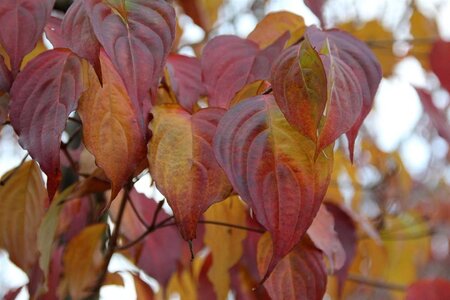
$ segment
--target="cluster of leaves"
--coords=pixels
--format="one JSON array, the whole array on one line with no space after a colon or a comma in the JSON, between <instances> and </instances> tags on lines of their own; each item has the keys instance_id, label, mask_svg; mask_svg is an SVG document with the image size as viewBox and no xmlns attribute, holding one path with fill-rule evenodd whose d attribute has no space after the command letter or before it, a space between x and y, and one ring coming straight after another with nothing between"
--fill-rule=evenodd
<instances>
[{"instance_id":1,"label":"cluster of leaves","mask_svg":"<svg viewBox=\"0 0 450 300\"><path fill-rule=\"evenodd\" d=\"M355 193L351 208L343 204L341 192L335 185L344 171L358 185L356 170L352 165L356 137L371 107L383 73L378 60L366 43L339 29L322 30L314 26L305 26L302 17L286 12L268 14L245 39L229 35L207 39L197 58L175 53L179 36L174 6L186 13L208 33L212 30L221 1L182 1L172 4L162 0L75 0L62 19L50 15L55 0L3 0L0 4L0 91L0 122L13 126L21 146L33 158L2 176L0 190L0 247L8 251L12 262L24 270L30 280L27 287L31 297L39 299L83 299L97 294L104 284L124 285L122 274L107 272L113 253L121 253L160 284L159 297L179 294L182 299L226 299L231 290L237 298L262 299L321 299L326 292L337 297L360 291L345 282L359 279L350 272L358 273L364 263L368 264L368 275L377 276L385 272L388 281L391 270L403 267L419 254L413 251L417 245L392 245L391 264L385 270L370 256L386 248L380 242L394 230L399 234L416 234L416 230L403 232L403 225L418 223L421 217L411 213L397 217L383 217L377 229L360 211L361 194ZM374 166L383 176L370 190L383 199L389 199L391 190L408 189L409 178L400 172L401 160L377 149L370 140L363 140L360 168ZM153 188L157 188L165 197L173 215L168 215L163 208L164 201L157 202L136 191L134 184L149 172ZM441 135L450 139L446 119L434 105L426 91L418 90ZM408 297L419 300L428 289L445 290L450 285L446 280L419 281L409 288ZM137 272L129 272L139 297L150 299L156 294ZM431 66L444 87L448 88L448 65L431 60ZM432 51L445 51L449 43L437 41ZM47 51L43 45L43 31L54 48ZM346 135L348 150L335 141ZM12 300L21 287L5 296ZM403 251L409 251L413 257L401 258ZM47 175L46 188L41 171ZM322 7L312 7L317 14Z\"/></svg>"}]
</instances>

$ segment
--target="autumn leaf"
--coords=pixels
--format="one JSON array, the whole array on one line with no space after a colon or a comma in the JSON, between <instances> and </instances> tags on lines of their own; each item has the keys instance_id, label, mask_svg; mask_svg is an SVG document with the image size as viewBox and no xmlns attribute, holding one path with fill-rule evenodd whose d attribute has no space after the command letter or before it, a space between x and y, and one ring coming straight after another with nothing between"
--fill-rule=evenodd
<instances>
[{"instance_id":1,"label":"autumn leaf","mask_svg":"<svg viewBox=\"0 0 450 300\"><path fill-rule=\"evenodd\" d=\"M151 287L138 276L140 275L134 274L133 276L136 294L136 299L139 300L150 300L154 299L154 293Z\"/></svg>"},{"instance_id":2,"label":"autumn leaf","mask_svg":"<svg viewBox=\"0 0 450 300\"><path fill-rule=\"evenodd\" d=\"M61 27L62 25L62 19L58 17L52 16L51 16L48 21L44 29L45 35L45 36L50 42L54 48L67 48L67 43L66 39L63 35Z\"/></svg>"},{"instance_id":3,"label":"autumn leaf","mask_svg":"<svg viewBox=\"0 0 450 300\"><path fill-rule=\"evenodd\" d=\"M413 37L412 44L412 48L410 52L417 58L425 69L428 70L430 69L429 60L429 55L432 48L433 43L430 41L437 39L439 35L437 25L435 20L430 19L425 16L414 6L413 12L410 18L410 23L411 27L410 30Z\"/></svg>"},{"instance_id":4,"label":"autumn leaf","mask_svg":"<svg viewBox=\"0 0 450 300\"><path fill-rule=\"evenodd\" d=\"M108 55L123 81L130 97L133 109L138 117L138 124L142 132L146 133L149 112L151 107L151 101L155 101L156 90L168 54L171 48L175 34L175 12L171 5L163 0L122 0L118 1L100 0L84 0L85 7L88 12L95 34Z\"/></svg>"},{"instance_id":5,"label":"autumn leaf","mask_svg":"<svg viewBox=\"0 0 450 300\"><path fill-rule=\"evenodd\" d=\"M214 149L217 160L225 171L234 188L249 205L259 222L272 234L274 251L266 275L270 274L278 261L288 253L300 240L312 222L319 208L329 182L333 159L332 146L323 151L314 160L315 144L289 125L271 95L265 95L248 99L232 107L220 121L214 141Z\"/></svg>"},{"instance_id":6,"label":"autumn leaf","mask_svg":"<svg viewBox=\"0 0 450 300\"><path fill-rule=\"evenodd\" d=\"M150 173L155 181L158 188L166 198L173 212L182 236L186 240L193 240L196 236L196 227L201 214L213 203L224 200L229 193L231 188L223 171L215 160L211 144L218 123L225 110L217 108L203 109L192 115L177 105L154 106L153 112L154 118L150 127L153 132L153 136L148 146L148 156Z\"/></svg>"},{"instance_id":7,"label":"autumn leaf","mask_svg":"<svg viewBox=\"0 0 450 300\"><path fill-rule=\"evenodd\" d=\"M43 53L31 61L17 77L12 86L11 91L10 117L12 125L19 136L19 142L24 149L28 150L32 158L36 160L48 177L47 188L50 198L52 198L58 186L61 174L60 167L60 150L61 136L64 130L69 114L76 109L78 100L85 88L87 66L81 59L70 51L65 49L55 49Z\"/></svg>"},{"instance_id":8,"label":"autumn leaf","mask_svg":"<svg viewBox=\"0 0 450 300\"><path fill-rule=\"evenodd\" d=\"M330 263L332 270L339 270L343 266L346 259L346 253L335 229L335 221L334 217L327 209L325 205L321 205L319 210L310 227L308 228L307 233L314 245L326 255Z\"/></svg>"},{"instance_id":9,"label":"autumn leaf","mask_svg":"<svg viewBox=\"0 0 450 300\"><path fill-rule=\"evenodd\" d=\"M350 159L353 160L354 145L357 134L364 120L371 109L377 89L382 77L380 65L371 50L362 42L345 32L338 30L321 31L313 26L308 28L306 34L311 43L316 50L320 49L322 55L321 57L327 74L328 86L328 111L318 141L318 150L329 144L342 133L346 133L349 144Z\"/></svg>"},{"instance_id":10,"label":"autumn leaf","mask_svg":"<svg viewBox=\"0 0 450 300\"><path fill-rule=\"evenodd\" d=\"M327 76L319 54L312 46L307 38L298 46L289 48L282 53L275 64L272 70L272 86L275 98L281 110L290 124L298 130L302 134L306 136L316 143L318 136L319 126L323 116L327 102Z\"/></svg>"},{"instance_id":11,"label":"autumn leaf","mask_svg":"<svg viewBox=\"0 0 450 300\"><path fill-rule=\"evenodd\" d=\"M24 57L35 48L36 44L41 38L42 32L53 7L55 0L43 0L39 1L33 0L4 0L0 2L0 23L6 25L0 27L0 43L6 51L10 59L13 76L17 76Z\"/></svg>"},{"instance_id":12,"label":"autumn leaf","mask_svg":"<svg viewBox=\"0 0 450 300\"><path fill-rule=\"evenodd\" d=\"M64 253L63 260L63 276L58 291L59 296L64 299L69 296L73 299L84 299L92 294L92 290L96 285L104 263L102 251L104 247L105 236L107 228L107 224L95 224L86 228L69 242Z\"/></svg>"},{"instance_id":13,"label":"autumn leaf","mask_svg":"<svg viewBox=\"0 0 450 300\"><path fill-rule=\"evenodd\" d=\"M257 43L262 50L272 44L284 34L289 31L290 36L284 47L290 46L301 39L304 33L306 26L302 17L287 11L281 11L277 12L273 12L268 14L258 23L253 31L246 38Z\"/></svg>"},{"instance_id":14,"label":"autumn leaf","mask_svg":"<svg viewBox=\"0 0 450 300\"><path fill-rule=\"evenodd\" d=\"M433 45L430 55L429 54L431 68L438 78L443 88L450 92L450 63L447 57L450 50L450 43L439 39Z\"/></svg>"},{"instance_id":15,"label":"autumn leaf","mask_svg":"<svg viewBox=\"0 0 450 300\"><path fill-rule=\"evenodd\" d=\"M450 289L450 281L439 278L434 279L426 279L420 280L414 283L408 287L405 298L407 300L420 300L424 299L431 300L439 300L444 299L448 297L448 293Z\"/></svg>"},{"instance_id":16,"label":"autumn leaf","mask_svg":"<svg viewBox=\"0 0 450 300\"><path fill-rule=\"evenodd\" d=\"M267 80L270 76L270 71L273 60L277 57L283 48L285 43L288 38L288 33L285 33L271 45L262 50L259 47L255 42L228 35L221 36L214 38L208 42L204 49L201 61L202 67L202 74L208 95L208 102L209 106L216 107L228 108L236 93L240 91L245 85L258 80Z\"/></svg>"},{"instance_id":17,"label":"autumn leaf","mask_svg":"<svg viewBox=\"0 0 450 300\"><path fill-rule=\"evenodd\" d=\"M10 72L5 64L3 57L0 54L0 130L2 125L8 118L9 104L9 98L10 100L9 93L8 95L12 82L12 76Z\"/></svg>"},{"instance_id":18,"label":"autumn leaf","mask_svg":"<svg viewBox=\"0 0 450 300\"><path fill-rule=\"evenodd\" d=\"M295 246L290 253L285 256L278 264L275 268L272 273L264 283L264 286L272 299L298 299L311 300L322 299L325 293L327 281L327 277L325 265L323 261L322 252L313 246L309 240L304 239ZM273 249L270 234L266 233L261 238L258 244L258 267L262 277L270 263L270 259Z\"/></svg>"},{"instance_id":19,"label":"autumn leaf","mask_svg":"<svg viewBox=\"0 0 450 300\"><path fill-rule=\"evenodd\" d=\"M323 17L323 7L325 4L327 0L305 0L304 2L307 7L316 15L323 27L324 24L325 25Z\"/></svg>"},{"instance_id":20,"label":"autumn leaf","mask_svg":"<svg viewBox=\"0 0 450 300\"><path fill-rule=\"evenodd\" d=\"M89 87L80 100L78 111L83 124L83 138L87 149L94 155L97 165L102 168L112 185L112 192L111 199L113 199L128 180L146 155L146 135L139 126L139 116L133 108L131 100L119 75L115 70L107 55L102 51L100 55L100 60L103 77L103 86L101 86L95 73L91 71L89 75Z\"/></svg>"},{"instance_id":21,"label":"autumn leaf","mask_svg":"<svg viewBox=\"0 0 450 300\"><path fill-rule=\"evenodd\" d=\"M86 0L77 0L69 8L63 19L60 30L62 35L65 39L67 48L70 48L73 52L89 61L94 67L98 74L99 74L100 65L99 58L100 45L95 35L86 7Z\"/></svg>"},{"instance_id":22,"label":"autumn leaf","mask_svg":"<svg viewBox=\"0 0 450 300\"><path fill-rule=\"evenodd\" d=\"M28 161L19 167L8 172L1 178L0 193L0 248L4 249L9 252L11 261L27 273L31 271L38 258L37 234L36 229L41 223L48 203L48 199L39 167L34 161Z\"/></svg>"},{"instance_id":23,"label":"autumn leaf","mask_svg":"<svg viewBox=\"0 0 450 300\"><path fill-rule=\"evenodd\" d=\"M177 54L170 54L167 60L167 64L166 65L168 70L170 82L170 86L174 93L179 104L185 109L192 113L197 104L197 102L201 96L206 94L205 88L202 81L202 77L200 61L194 57L189 57Z\"/></svg>"},{"instance_id":24,"label":"autumn leaf","mask_svg":"<svg viewBox=\"0 0 450 300\"><path fill-rule=\"evenodd\" d=\"M211 30L217 19L219 14L219 9L223 3L223 0L177 0L183 9L186 14L191 17L193 21L207 32Z\"/></svg>"},{"instance_id":25,"label":"autumn leaf","mask_svg":"<svg viewBox=\"0 0 450 300\"><path fill-rule=\"evenodd\" d=\"M230 285L230 276L229 272L230 268L238 262L243 253L242 242L245 238L247 234L245 230L218 226L210 225L206 227L205 238L205 245L209 247L212 255L212 265L208 272L208 277L213 284L217 295L217 299L226 299L227 297ZM231 196L225 200L212 206L204 213L205 221L229 223L242 226L246 226L247 209L238 196Z\"/></svg>"}]
</instances>

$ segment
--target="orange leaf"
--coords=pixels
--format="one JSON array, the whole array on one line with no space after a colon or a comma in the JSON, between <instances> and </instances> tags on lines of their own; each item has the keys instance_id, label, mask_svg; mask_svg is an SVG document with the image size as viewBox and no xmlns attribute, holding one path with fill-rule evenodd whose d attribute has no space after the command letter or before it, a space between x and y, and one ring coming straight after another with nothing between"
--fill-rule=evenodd
<instances>
[{"instance_id":1,"label":"orange leaf","mask_svg":"<svg viewBox=\"0 0 450 300\"><path fill-rule=\"evenodd\" d=\"M224 113L224 109L214 108L203 109L192 115L177 105L164 105L154 107L153 111L154 119L151 124L153 135L148 147L148 154L150 172L158 188L166 197L169 204L172 209L183 238L190 241L196 237L196 227L200 216L211 204L225 199L231 188L223 171L215 160L211 144L215 133L217 124Z\"/></svg>"},{"instance_id":2,"label":"orange leaf","mask_svg":"<svg viewBox=\"0 0 450 300\"><path fill-rule=\"evenodd\" d=\"M80 100L78 111L83 124L83 135L86 148L95 156L97 165L104 170L106 175L112 184L112 191L111 200L114 198L136 169L146 154L146 135L141 130L138 122L139 118L136 114L122 81L106 54L102 51L100 55L100 59L103 77L103 86L101 86L94 72L90 69L90 86Z\"/></svg>"},{"instance_id":3,"label":"orange leaf","mask_svg":"<svg viewBox=\"0 0 450 300\"><path fill-rule=\"evenodd\" d=\"M8 251L12 262L13 262L27 273L30 272L33 266L37 261L38 257L37 234L36 230L39 226L43 218L47 204L48 206L48 198L39 167L34 161L28 161L15 170L11 170L2 177L2 181L5 180L5 184L0 186L0 247Z\"/></svg>"},{"instance_id":4,"label":"orange leaf","mask_svg":"<svg viewBox=\"0 0 450 300\"><path fill-rule=\"evenodd\" d=\"M63 299L69 296L74 299L84 299L91 295L92 289L97 283L98 278L103 267L104 261L102 252L104 245L104 239L107 227L107 224L96 224L87 227L70 241L67 246L63 257L64 275L62 279L58 290L59 296Z\"/></svg>"},{"instance_id":5,"label":"orange leaf","mask_svg":"<svg viewBox=\"0 0 450 300\"><path fill-rule=\"evenodd\" d=\"M308 239L304 239L296 245L288 255L283 258L275 268L269 278L264 282L264 286L270 296L274 299L292 299L313 300L322 299L326 289L327 277L326 270L321 251L314 247ZM265 233L261 238L258 244L258 266L261 276L262 276L270 263L270 258L272 255L272 241L269 233Z\"/></svg>"}]
</instances>

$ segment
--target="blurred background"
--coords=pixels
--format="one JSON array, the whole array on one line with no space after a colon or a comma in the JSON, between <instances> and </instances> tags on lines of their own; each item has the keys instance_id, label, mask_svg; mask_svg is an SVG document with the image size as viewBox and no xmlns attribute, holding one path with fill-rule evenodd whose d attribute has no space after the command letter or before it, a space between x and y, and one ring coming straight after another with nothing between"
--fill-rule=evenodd
<instances>
[{"instance_id":1,"label":"blurred background","mask_svg":"<svg viewBox=\"0 0 450 300\"><path fill-rule=\"evenodd\" d=\"M223 34L233 34L245 38L262 18L270 12L285 10L302 16L306 25L316 24L324 28L340 28L353 34L370 46L380 61L384 76L377 93L373 110L366 120L358 137L354 165L349 164L343 140L336 146L336 164L330 189L326 197L328 201L346 205L370 224L386 242L387 248L380 252L370 240L361 240L358 245L357 264L352 266L352 271L372 278L381 278L386 282L408 284L417 278L430 276L450 278L449 238L450 234L450 154L449 150L450 136L450 101L449 92L434 71L429 57L449 65L450 53L441 53L433 49L437 40L450 41L450 0L376 0L338 0L308 1L309 8L302 0L199 0L194 1L174 1L178 14L178 38L176 51L186 55L199 55L204 44L212 37ZM17 166L27 153L20 148L10 125L0 128L0 175ZM24 285L27 277L9 261L5 252L0 252L0 295L10 287ZM382 289L374 289L356 281L347 291L348 298L369 299L387 299L393 295ZM103 289L102 295L107 299L128 297L132 291L113 287ZM149 189L150 180L148 176L139 181L139 191L155 197L154 191ZM54 15L62 15L72 1L56 0ZM121 257L115 257L112 268L120 269L129 266ZM387 266L382 271L374 267L379 262ZM19 298L28 299L25 290ZM51 47L48 41L44 41L45 48Z\"/></svg>"}]
</instances>

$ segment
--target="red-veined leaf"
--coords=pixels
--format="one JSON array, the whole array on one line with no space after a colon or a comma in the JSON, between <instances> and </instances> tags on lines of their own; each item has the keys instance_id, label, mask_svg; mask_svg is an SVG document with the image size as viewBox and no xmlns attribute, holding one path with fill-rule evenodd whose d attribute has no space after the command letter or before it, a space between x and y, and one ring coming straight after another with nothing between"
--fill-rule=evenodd
<instances>
[{"instance_id":1,"label":"red-veined leaf","mask_svg":"<svg viewBox=\"0 0 450 300\"><path fill-rule=\"evenodd\" d=\"M212 145L212 140L215 133L217 124L224 113L224 109L216 108L203 109L192 115L177 105L163 105L154 107L153 112L154 118L151 124L153 135L148 147L149 170L152 177L155 181L158 188L165 196L174 213L180 231L184 239L191 240L195 238L197 223L202 213L212 204L225 199L231 189L225 174L215 160Z\"/></svg>"},{"instance_id":2,"label":"red-veined leaf","mask_svg":"<svg viewBox=\"0 0 450 300\"><path fill-rule=\"evenodd\" d=\"M432 71L436 74L440 81L442 86L450 92L450 62L448 59L448 55L450 52L450 42L441 40L437 40L434 44L431 50L429 58L430 58L430 63Z\"/></svg>"},{"instance_id":3,"label":"red-veined leaf","mask_svg":"<svg viewBox=\"0 0 450 300\"><path fill-rule=\"evenodd\" d=\"M367 45L348 34L342 31L336 29L332 30L322 31L313 26L307 29L307 36L313 46L317 51L321 50L322 57L327 75L328 82L329 104L326 120L319 139L319 149L326 146L341 134L346 133L349 143L350 156L353 160L353 155L354 143L358 132L365 118L370 111L372 106L375 94L382 77L381 67L373 53Z\"/></svg>"},{"instance_id":4,"label":"red-veined leaf","mask_svg":"<svg viewBox=\"0 0 450 300\"><path fill-rule=\"evenodd\" d=\"M43 53L28 63L23 71L18 75L11 88L10 116L12 125L19 136L19 142L24 149L28 150L31 156L39 163L41 168L48 176L47 187L50 198L52 198L58 186L60 178L60 150L61 136L66 124L66 120L71 112L75 110L79 98L85 88L87 65L77 56L67 49L56 49Z\"/></svg>"},{"instance_id":5,"label":"red-veined leaf","mask_svg":"<svg viewBox=\"0 0 450 300\"><path fill-rule=\"evenodd\" d=\"M333 270L339 270L343 266L346 259L346 254L342 244L335 229L335 221L333 216L324 205L321 205L319 210L310 227L308 228L307 233L314 245L324 253L327 257Z\"/></svg>"},{"instance_id":6,"label":"red-veined leaf","mask_svg":"<svg viewBox=\"0 0 450 300\"><path fill-rule=\"evenodd\" d=\"M201 62L202 66L202 75L207 90L209 106L217 107L228 108L236 93L240 91L245 85L258 80L267 80L270 76L270 71L273 61L279 54L283 48L285 43L289 37L289 33L285 33L280 37L271 45L261 51L259 47L255 42L234 36L225 35L217 37L208 42L204 49Z\"/></svg>"},{"instance_id":7,"label":"red-veined leaf","mask_svg":"<svg viewBox=\"0 0 450 300\"><path fill-rule=\"evenodd\" d=\"M89 14L95 34L121 76L132 101L134 110L141 115L138 125L146 132L149 111L151 106L151 94L156 96L156 89L168 54L175 36L175 28L176 22L174 9L165 0L121 0L117 1L99 0L84 0Z\"/></svg>"},{"instance_id":8,"label":"red-veined leaf","mask_svg":"<svg viewBox=\"0 0 450 300\"><path fill-rule=\"evenodd\" d=\"M289 48L282 53L275 64L272 70L272 85L276 101L288 121L301 133L316 142L320 123L327 103L327 79L325 70L319 55L306 38L299 46Z\"/></svg>"},{"instance_id":9,"label":"red-veined leaf","mask_svg":"<svg viewBox=\"0 0 450 300\"><path fill-rule=\"evenodd\" d=\"M48 203L48 199L39 167L34 161L28 161L15 170L11 170L2 177L2 181L5 180L5 184L0 185L0 249L6 249L9 253L11 261L27 273L31 271L38 259L37 235L36 228L38 228L43 218Z\"/></svg>"},{"instance_id":10,"label":"red-veined leaf","mask_svg":"<svg viewBox=\"0 0 450 300\"><path fill-rule=\"evenodd\" d=\"M3 24L0 28L0 43L6 51L10 59L12 72L15 77L18 73L23 59L27 54L33 50L37 42L41 38L44 27L50 15L55 0L2 0L0 3L0 24Z\"/></svg>"},{"instance_id":11,"label":"red-veined leaf","mask_svg":"<svg viewBox=\"0 0 450 300\"><path fill-rule=\"evenodd\" d=\"M447 299L450 289L450 281L439 278L435 279L426 279L420 280L416 282L409 286L407 290L405 300L438 300Z\"/></svg>"},{"instance_id":12,"label":"red-veined leaf","mask_svg":"<svg viewBox=\"0 0 450 300\"><path fill-rule=\"evenodd\" d=\"M205 88L203 85L200 61L194 57L189 57L177 54L170 54L167 60L167 67L170 78L170 85L177 99L181 106L190 112L193 112L193 109L200 97L206 93Z\"/></svg>"},{"instance_id":13,"label":"red-veined leaf","mask_svg":"<svg viewBox=\"0 0 450 300\"><path fill-rule=\"evenodd\" d=\"M139 126L139 117L133 107L122 80L104 51L100 52L101 71L103 75L103 86L101 86L95 73L91 70L89 77L90 86L80 99L78 111L83 124L83 136L86 147L95 157L97 165L102 168L112 185L112 192L111 199L113 199L137 168L139 163L146 157L146 138Z\"/></svg>"},{"instance_id":14,"label":"red-veined leaf","mask_svg":"<svg viewBox=\"0 0 450 300\"><path fill-rule=\"evenodd\" d=\"M103 253L107 227L107 224L96 224L86 228L69 242L65 250L63 258L63 276L57 292L62 300L68 297L75 299L84 299L92 295L92 290L96 285L104 264L104 260Z\"/></svg>"},{"instance_id":15,"label":"red-veined leaf","mask_svg":"<svg viewBox=\"0 0 450 300\"><path fill-rule=\"evenodd\" d=\"M54 16L51 16L48 21L44 29L46 37L50 42L54 48L68 48L66 37L63 35L61 27L62 23L62 19Z\"/></svg>"},{"instance_id":16,"label":"red-veined leaf","mask_svg":"<svg viewBox=\"0 0 450 300\"><path fill-rule=\"evenodd\" d=\"M220 121L214 140L214 148L217 160L227 174L234 188L252 209L257 219L273 235L274 251L266 275L270 274L277 262L289 252L300 240L312 222L318 210L329 183L333 160L332 146L319 153L317 159L314 158L315 150L315 144L289 125L271 95L253 97L240 103L231 108Z\"/></svg>"},{"instance_id":17,"label":"red-veined leaf","mask_svg":"<svg viewBox=\"0 0 450 300\"><path fill-rule=\"evenodd\" d=\"M62 35L66 39L67 47L80 56L87 59L94 67L98 74L100 66L99 57L100 45L96 37L85 6L85 0L77 0L68 9L61 26Z\"/></svg>"},{"instance_id":18,"label":"red-veined leaf","mask_svg":"<svg viewBox=\"0 0 450 300\"><path fill-rule=\"evenodd\" d=\"M416 90L419 96L419 98L423 106L425 111L428 115L432 123L437 130L438 134L450 144L450 125L444 112L436 107L430 94L430 93L423 89L415 87Z\"/></svg>"},{"instance_id":19,"label":"red-veined leaf","mask_svg":"<svg viewBox=\"0 0 450 300\"><path fill-rule=\"evenodd\" d=\"M272 299L292 299L313 300L322 299L326 291L327 275L322 253L319 249L315 248L308 239L304 239L296 245L289 254L284 257L277 265L268 279L264 282L264 286ZM272 255L272 243L270 234L266 233L261 238L258 244L258 267L262 277L270 262L270 258Z\"/></svg>"}]
</instances>

